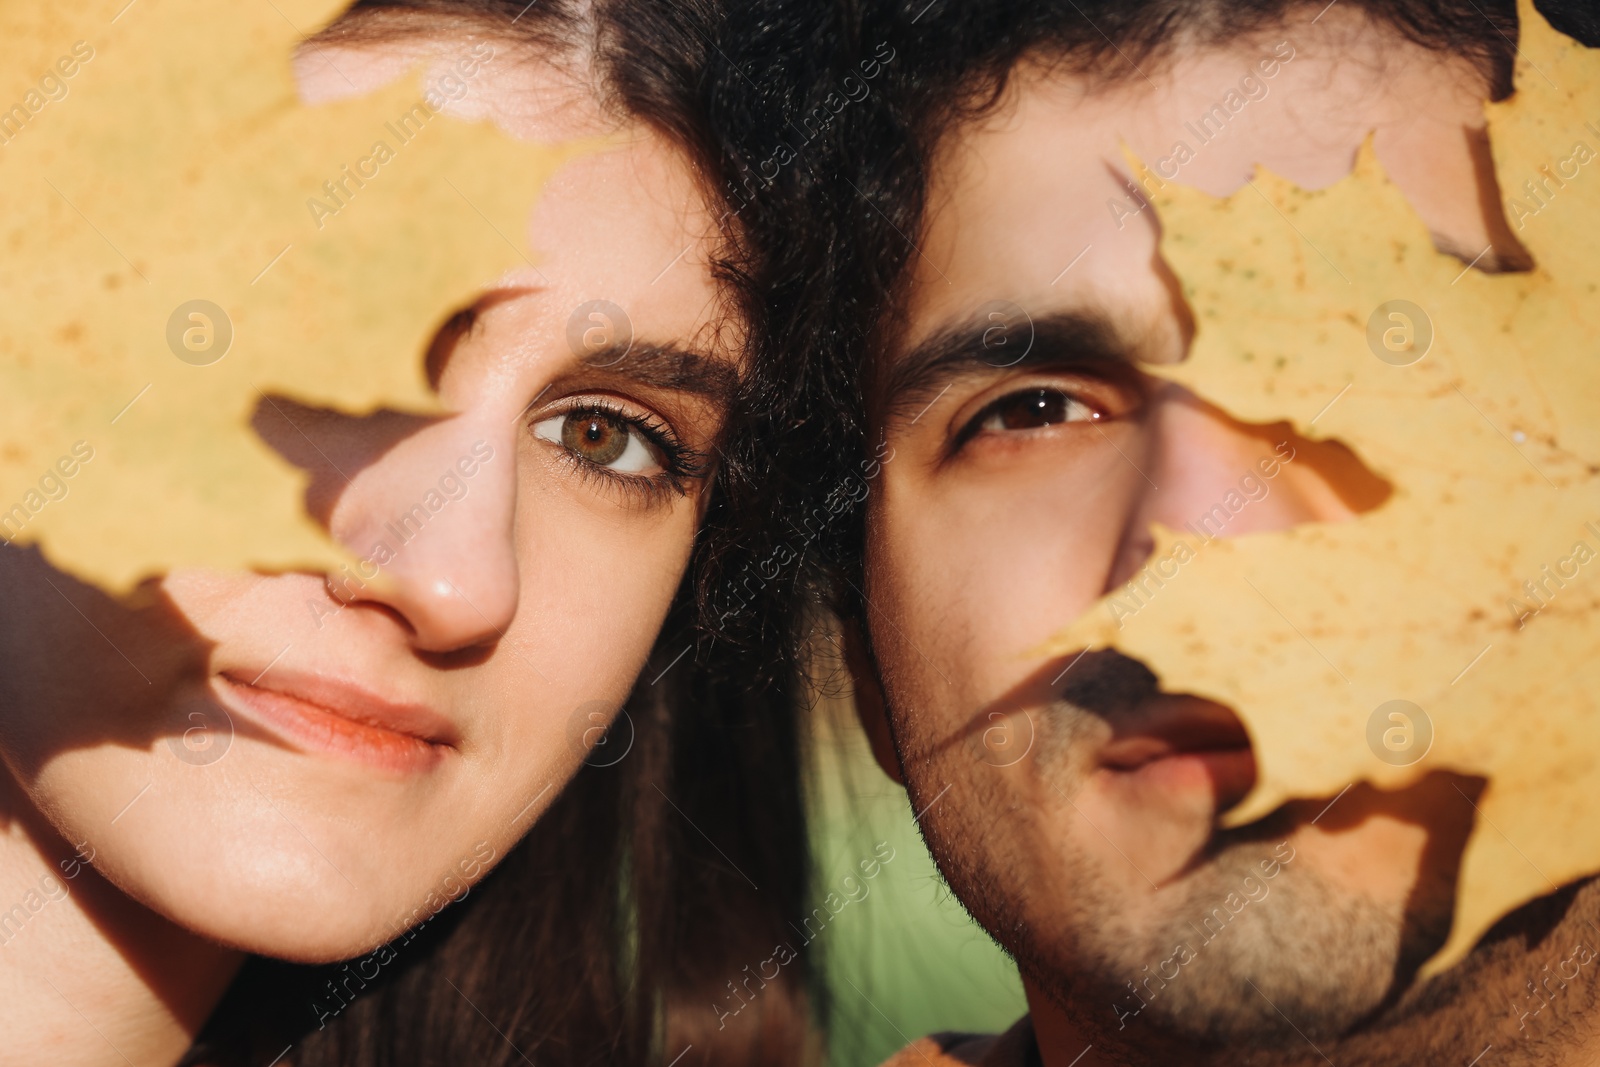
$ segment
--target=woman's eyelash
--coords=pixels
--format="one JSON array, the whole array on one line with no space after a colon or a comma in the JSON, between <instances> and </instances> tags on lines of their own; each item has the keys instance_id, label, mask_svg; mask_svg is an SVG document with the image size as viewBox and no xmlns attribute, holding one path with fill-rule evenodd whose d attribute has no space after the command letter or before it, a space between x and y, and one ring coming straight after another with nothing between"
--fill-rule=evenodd
<instances>
[{"instance_id":1,"label":"woman's eyelash","mask_svg":"<svg viewBox=\"0 0 1600 1067\"><path fill-rule=\"evenodd\" d=\"M709 465L704 454L682 443L667 423L654 416L629 413L614 403L601 398L583 398L566 406L547 409L526 419L529 428L548 419L593 416L609 420L641 436L660 454L662 470L652 474L627 473L615 470L584 458L569 448L558 447L558 454L582 478L598 478L649 505L660 503L672 496L684 496L687 491L687 483L704 478Z\"/></svg>"}]
</instances>

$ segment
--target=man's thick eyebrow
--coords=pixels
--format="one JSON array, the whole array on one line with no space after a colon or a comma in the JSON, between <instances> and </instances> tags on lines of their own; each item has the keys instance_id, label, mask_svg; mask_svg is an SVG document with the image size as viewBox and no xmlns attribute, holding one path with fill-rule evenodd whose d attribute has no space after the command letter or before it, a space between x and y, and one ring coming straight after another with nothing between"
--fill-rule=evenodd
<instances>
[{"instance_id":1,"label":"man's thick eyebrow","mask_svg":"<svg viewBox=\"0 0 1600 1067\"><path fill-rule=\"evenodd\" d=\"M684 392L705 397L722 406L732 405L740 384L740 375L730 362L673 344L654 344L635 341L628 347L609 346L586 356L580 361L584 367L655 388Z\"/></svg>"},{"instance_id":2,"label":"man's thick eyebrow","mask_svg":"<svg viewBox=\"0 0 1600 1067\"><path fill-rule=\"evenodd\" d=\"M1097 312L1062 311L1032 320L1031 345L1027 324L1009 326L1004 346L985 342L995 323L976 319L947 326L891 362L875 391L879 416L885 422L921 414L953 382L969 374L995 373L1006 369L1080 363L1136 363L1136 351L1122 339L1108 318Z\"/></svg>"}]
</instances>

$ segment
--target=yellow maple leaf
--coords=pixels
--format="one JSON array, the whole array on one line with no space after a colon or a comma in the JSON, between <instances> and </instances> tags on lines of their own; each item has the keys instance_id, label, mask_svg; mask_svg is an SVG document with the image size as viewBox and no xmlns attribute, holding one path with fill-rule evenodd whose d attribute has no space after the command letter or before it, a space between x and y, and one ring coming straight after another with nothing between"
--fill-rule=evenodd
<instances>
[{"instance_id":1,"label":"yellow maple leaf","mask_svg":"<svg viewBox=\"0 0 1600 1067\"><path fill-rule=\"evenodd\" d=\"M1600 263L1591 241L1600 223L1600 57L1558 33L1524 0L1515 96L1487 112L1497 171L1514 227L1539 264L1529 273L1486 275L1436 251L1428 231L1378 165L1369 141L1346 180L1312 193L1261 171L1250 188L1222 200L1172 185L1152 195L1164 225L1162 251L1181 279L1199 328L1188 361L1156 369L1249 423L1288 421L1306 438L1342 440L1394 488L1385 503L1349 522L1215 540L1158 527L1152 564L1160 567L1136 597L1124 588L1101 600L1049 644L1054 653L1111 646L1150 665L1167 691L1193 693L1234 707L1251 733L1260 772L1256 789L1226 820L1233 826L1255 820L1291 798L1332 797L1357 780L1397 788L1439 769L1486 778L1458 881L1454 928L1427 973L1452 965L1501 915L1600 867L1600 757L1600 360L1591 344L1600 320Z\"/></svg>"},{"instance_id":2,"label":"yellow maple leaf","mask_svg":"<svg viewBox=\"0 0 1600 1067\"><path fill-rule=\"evenodd\" d=\"M333 0L235 4L191 0L73 1L0 6L0 171L0 294L0 535L17 543L38 543L55 565L115 591L174 566L334 567L346 558L304 514L304 476L261 443L247 425L256 407L278 394L355 413L381 407L436 411L419 358L436 325L477 290L524 260L531 190L571 152L519 142L489 125L454 121L431 108L421 79L404 79L366 96L312 108L299 101L290 63L297 43L344 7Z\"/></svg>"}]
</instances>

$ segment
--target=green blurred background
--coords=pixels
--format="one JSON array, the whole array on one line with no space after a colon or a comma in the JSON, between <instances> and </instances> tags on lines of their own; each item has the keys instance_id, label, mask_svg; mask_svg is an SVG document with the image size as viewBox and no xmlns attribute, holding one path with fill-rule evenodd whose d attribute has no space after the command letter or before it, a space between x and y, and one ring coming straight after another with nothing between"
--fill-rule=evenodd
<instances>
[{"instance_id":1,"label":"green blurred background","mask_svg":"<svg viewBox=\"0 0 1600 1067\"><path fill-rule=\"evenodd\" d=\"M818 906L829 890L845 897L844 879L851 875L868 888L866 895L841 907L809 948L818 953L831 999L830 1067L874 1067L914 1038L944 1030L987 1032L1004 1030L1027 1010L1015 966L969 917L944 884L916 828L906 794L878 768L846 697L824 698L810 716L812 756L811 810ZM873 859L876 844L886 841L895 853L875 879L862 880L858 862Z\"/></svg>"}]
</instances>

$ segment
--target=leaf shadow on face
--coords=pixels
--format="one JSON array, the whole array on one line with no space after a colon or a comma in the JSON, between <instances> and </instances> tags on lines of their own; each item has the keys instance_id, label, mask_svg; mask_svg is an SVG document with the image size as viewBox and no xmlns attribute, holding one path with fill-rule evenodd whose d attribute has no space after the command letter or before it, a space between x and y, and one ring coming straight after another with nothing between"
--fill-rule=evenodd
<instances>
[{"instance_id":1,"label":"leaf shadow on face","mask_svg":"<svg viewBox=\"0 0 1600 1067\"><path fill-rule=\"evenodd\" d=\"M0 546L0 600L10 608L0 616L0 740L8 768L26 783L53 757L67 751L110 743L140 750L158 748L163 739L184 750L184 761L202 767L209 761L195 739L195 730L249 736L287 748L279 738L228 714L199 690L207 675L213 642L198 633L155 578L145 581L120 598L55 567L37 547Z\"/></svg>"},{"instance_id":2,"label":"leaf shadow on face","mask_svg":"<svg viewBox=\"0 0 1600 1067\"><path fill-rule=\"evenodd\" d=\"M290 750L295 747L277 735L227 713L205 687L215 644L196 630L157 577L147 578L124 596L114 595L55 566L38 546L19 546L5 539L0 545L0 663L0 756L24 786L57 754L109 744L165 755L163 744L187 764L209 766L208 739L244 736ZM265 446L309 477L303 500L306 513L325 530L342 494L353 479L411 436L449 417L386 409L355 415L279 393L262 393L248 422ZM447 317L434 333L425 368L434 389L456 343L470 332L478 306ZM292 569L255 571L258 576L317 577L317 596L332 610L342 606L324 591L321 575ZM443 665L464 665L485 653L474 650ZM489 307L511 296L496 292L478 302Z\"/></svg>"},{"instance_id":3,"label":"leaf shadow on face","mask_svg":"<svg viewBox=\"0 0 1600 1067\"><path fill-rule=\"evenodd\" d=\"M231 774L230 750L240 736L286 748L288 743L227 712L203 688L212 643L199 634L155 581L146 581L121 599L56 568L37 547L2 544L0 552L0 704L0 829L31 842L52 870L42 892L50 899L19 929L5 927L3 940L29 935L34 924L61 922L50 910L66 897L179 1021L198 1028L204 1017L189 987L193 974L219 966L214 951L134 900L94 865L105 834L128 833L131 824L88 826L67 811L48 818L33 789L55 759L110 745L150 754L151 762L181 760L185 774ZM116 823L144 794L131 788L126 796L110 796L109 787L97 783ZM20 882L14 899L0 898L0 916L16 924L15 906L26 900ZM157 966L151 961L172 959L191 955L192 967ZM152 766L149 789L165 777Z\"/></svg>"},{"instance_id":4,"label":"leaf shadow on face","mask_svg":"<svg viewBox=\"0 0 1600 1067\"><path fill-rule=\"evenodd\" d=\"M263 394L250 417L250 426L270 449L310 478L303 498L307 514L326 531L342 494L360 472L380 461L393 447L424 429L441 421L443 417L418 415L384 408L365 415L353 415L331 408L307 404L280 394Z\"/></svg>"},{"instance_id":5,"label":"leaf shadow on face","mask_svg":"<svg viewBox=\"0 0 1600 1067\"><path fill-rule=\"evenodd\" d=\"M157 577L150 577L120 598L55 566L39 547L0 543L0 601L9 609L0 614L0 755L25 786L55 755L110 743L164 757L164 746L186 763L203 767L227 757L210 746L230 744L237 735L292 750L289 742L224 710L206 687L214 644L196 630ZM307 513L326 530L329 517L350 480L405 439L441 419L385 409L357 416L280 395L261 395L250 423L267 447L310 476L304 499ZM295 575L303 572L261 570L257 575ZM326 596L319 581L317 597Z\"/></svg>"}]
</instances>

